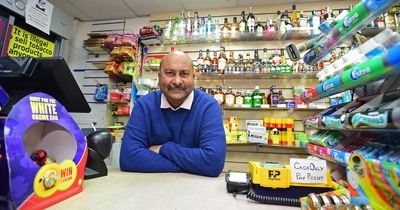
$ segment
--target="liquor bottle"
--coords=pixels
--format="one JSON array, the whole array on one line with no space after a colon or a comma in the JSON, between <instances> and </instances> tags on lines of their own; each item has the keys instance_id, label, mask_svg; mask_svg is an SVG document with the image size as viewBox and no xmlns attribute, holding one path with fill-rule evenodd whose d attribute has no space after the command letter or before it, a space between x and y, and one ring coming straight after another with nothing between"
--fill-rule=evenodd
<instances>
[{"instance_id":1,"label":"liquor bottle","mask_svg":"<svg viewBox=\"0 0 400 210\"><path fill-rule=\"evenodd\" d=\"M313 34L315 34L316 35L321 33L320 29L319 31L319 27L321 24L321 20L319 16L317 16L315 11L312 11L312 14L309 21L310 26L313 30Z\"/></svg>"},{"instance_id":2,"label":"liquor bottle","mask_svg":"<svg viewBox=\"0 0 400 210\"><path fill-rule=\"evenodd\" d=\"M178 41L178 35L179 21L179 17L175 17L175 20L173 24L172 32L172 36L171 41L175 43Z\"/></svg>"},{"instance_id":3,"label":"liquor bottle","mask_svg":"<svg viewBox=\"0 0 400 210\"><path fill-rule=\"evenodd\" d=\"M279 90L278 93L278 104L285 104L285 99L283 95L282 94L282 90Z\"/></svg>"},{"instance_id":4,"label":"liquor bottle","mask_svg":"<svg viewBox=\"0 0 400 210\"><path fill-rule=\"evenodd\" d=\"M255 31L255 18L253 14L253 10L252 7L249 7L249 14L247 18L248 31L251 33L254 33Z\"/></svg>"},{"instance_id":5,"label":"liquor bottle","mask_svg":"<svg viewBox=\"0 0 400 210\"><path fill-rule=\"evenodd\" d=\"M178 42L180 43L184 43L185 41L185 34L186 26L184 14L184 12L182 9L181 13L181 17L179 21L178 30Z\"/></svg>"},{"instance_id":6,"label":"liquor bottle","mask_svg":"<svg viewBox=\"0 0 400 210\"><path fill-rule=\"evenodd\" d=\"M267 73L270 71L268 71L269 69L268 68L270 55L269 54L267 48L264 48L263 51L263 55L261 61L261 72L263 73Z\"/></svg>"},{"instance_id":7,"label":"liquor bottle","mask_svg":"<svg viewBox=\"0 0 400 210\"><path fill-rule=\"evenodd\" d=\"M270 88L270 93L268 95L267 100L268 104L272 105L271 106L275 103L275 107L277 103L278 105L279 99L278 94L276 92L275 85L272 85Z\"/></svg>"},{"instance_id":8,"label":"liquor bottle","mask_svg":"<svg viewBox=\"0 0 400 210\"><path fill-rule=\"evenodd\" d=\"M281 24L281 19L282 15L280 9L279 11L278 9L277 14L274 21L277 25L279 28L280 22Z\"/></svg>"},{"instance_id":9,"label":"liquor bottle","mask_svg":"<svg viewBox=\"0 0 400 210\"><path fill-rule=\"evenodd\" d=\"M320 23L324 23L322 22L326 21L327 15L326 9L325 8L321 8L320 11Z\"/></svg>"},{"instance_id":10,"label":"liquor bottle","mask_svg":"<svg viewBox=\"0 0 400 210\"><path fill-rule=\"evenodd\" d=\"M243 59L243 55L239 54L238 57L238 62L236 64L235 73L244 73L245 65Z\"/></svg>"},{"instance_id":11,"label":"liquor bottle","mask_svg":"<svg viewBox=\"0 0 400 210\"><path fill-rule=\"evenodd\" d=\"M204 68L203 72L210 73L211 71L211 62L210 51L208 48L206 51L206 55L204 61Z\"/></svg>"},{"instance_id":12,"label":"liquor bottle","mask_svg":"<svg viewBox=\"0 0 400 210\"><path fill-rule=\"evenodd\" d=\"M254 71L253 64L253 62L251 58L249 53L247 53L246 56L245 67L244 69L245 73L250 73Z\"/></svg>"},{"instance_id":13,"label":"liquor bottle","mask_svg":"<svg viewBox=\"0 0 400 210\"><path fill-rule=\"evenodd\" d=\"M227 58L225 52L225 47L221 46L220 48L220 52L218 60L218 72L219 74L223 74L226 67L227 62Z\"/></svg>"},{"instance_id":14,"label":"liquor bottle","mask_svg":"<svg viewBox=\"0 0 400 210\"><path fill-rule=\"evenodd\" d=\"M327 14L326 15L326 21L330 24L334 22L333 12L331 8L330 7L326 7Z\"/></svg>"},{"instance_id":15,"label":"liquor bottle","mask_svg":"<svg viewBox=\"0 0 400 210\"><path fill-rule=\"evenodd\" d=\"M164 40L168 42L172 37L172 31L173 27L172 18L172 14L169 14L169 19L166 23L166 26L164 32Z\"/></svg>"},{"instance_id":16,"label":"liquor bottle","mask_svg":"<svg viewBox=\"0 0 400 210\"><path fill-rule=\"evenodd\" d=\"M279 56L279 52L277 48L275 48L274 53L274 58L273 56L272 63L273 65L277 65L281 64L281 57Z\"/></svg>"},{"instance_id":17,"label":"liquor bottle","mask_svg":"<svg viewBox=\"0 0 400 210\"><path fill-rule=\"evenodd\" d=\"M214 34L214 40L212 40L210 41L220 42L221 28L220 24L219 23L219 19L217 18L215 19L214 20L214 31L213 36Z\"/></svg>"},{"instance_id":18,"label":"liquor bottle","mask_svg":"<svg viewBox=\"0 0 400 210\"><path fill-rule=\"evenodd\" d=\"M235 102L235 97L236 97L232 90L232 87L229 86L227 91L225 95L225 105L229 107L230 107L234 106Z\"/></svg>"},{"instance_id":19,"label":"liquor bottle","mask_svg":"<svg viewBox=\"0 0 400 210\"><path fill-rule=\"evenodd\" d=\"M300 16L298 20L298 27L303 27L301 28L306 27L308 26L308 18L305 16L304 15L303 11L300 11Z\"/></svg>"},{"instance_id":20,"label":"liquor bottle","mask_svg":"<svg viewBox=\"0 0 400 210\"><path fill-rule=\"evenodd\" d=\"M240 28L238 23L237 22L237 18L235 17L233 17L233 22L230 28L231 32L235 32L239 31L239 27Z\"/></svg>"},{"instance_id":21,"label":"liquor bottle","mask_svg":"<svg viewBox=\"0 0 400 210\"><path fill-rule=\"evenodd\" d=\"M261 19L259 16L258 19L256 27L256 32L258 35L261 34L261 37L264 31L264 27L261 23Z\"/></svg>"},{"instance_id":22,"label":"liquor bottle","mask_svg":"<svg viewBox=\"0 0 400 210\"><path fill-rule=\"evenodd\" d=\"M275 23L274 23L272 19L268 19L267 22L267 23L264 29L268 32L266 33L275 33L277 31L277 27Z\"/></svg>"},{"instance_id":23,"label":"liquor bottle","mask_svg":"<svg viewBox=\"0 0 400 210\"><path fill-rule=\"evenodd\" d=\"M243 105L241 106L245 107L249 107L247 108L251 107L252 103L252 97L250 91L251 90L246 90L244 97Z\"/></svg>"},{"instance_id":24,"label":"liquor bottle","mask_svg":"<svg viewBox=\"0 0 400 210\"><path fill-rule=\"evenodd\" d=\"M211 61L211 69L212 73L218 73L218 64L217 51L214 51L213 58Z\"/></svg>"},{"instance_id":25,"label":"liquor bottle","mask_svg":"<svg viewBox=\"0 0 400 210\"><path fill-rule=\"evenodd\" d=\"M236 61L235 63L234 55L234 51L230 51L230 55L228 60L226 69L225 73L234 73L235 69Z\"/></svg>"},{"instance_id":26,"label":"liquor bottle","mask_svg":"<svg viewBox=\"0 0 400 210\"><path fill-rule=\"evenodd\" d=\"M204 39L207 33L207 28L205 20L205 17L202 17L201 20L199 28L200 33L199 34L201 38L199 39Z\"/></svg>"},{"instance_id":27,"label":"liquor bottle","mask_svg":"<svg viewBox=\"0 0 400 210\"><path fill-rule=\"evenodd\" d=\"M298 17L297 18L296 4L292 4L292 12L290 17L291 23L295 26L297 25Z\"/></svg>"},{"instance_id":28,"label":"liquor bottle","mask_svg":"<svg viewBox=\"0 0 400 210\"><path fill-rule=\"evenodd\" d=\"M286 31L286 25L289 20L289 18L287 16L287 10L283 13L282 13L279 24L279 27L280 33L284 34Z\"/></svg>"},{"instance_id":29,"label":"liquor bottle","mask_svg":"<svg viewBox=\"0 0 400 210\"><path fill-rule=\"evenodd\" d=\"M280 64L286 65L287 64L285 56L285 55L284 51L285 53L284 49L280 49L281 51L281 60Z\"/></svg>"},{"instance_id":30,"label":"liquor bottle","mask_svg":"<svg viewBox=\"0 0 400 210\"><path fill-rule=\"evenodd\" d=\"M197 10L196 12L195 10L194 15L192 30L192 35L197 36L200 34L200 24L198 14Z\"/></svg>"},{"instance_id":31,"label":"liquor bottle","mask_svg":"<svg viewBox=\"0 0 400 210\"><path fill-rule=\"evenodd\" d=\"M254 70L256 73L260 73L261 71L261 58L260 60L258 50L255 50L254 55L253 66Z\"/></svg>"},{"instance_id":32,"label":"liquor bottle","mask_svg":"<svg viewBox=\"0 0 400 210\"><path fill-rule=\"evenodd\" d=\"M190 11L187 12L186 26L186 30L185 31L187 39L188 37L189 39L192 34L192 22L191 15Z\"/></svg>"},{"instance_id":33,"label":"liquor bottle","mask_svg":"<svg viewBox=\"0 0 400 210\"><path fill-rule=\"evenodd\" d=\"M204 60L205 62L203 55L203 51L201 50L199 50L199 55L197 59L197 67L198 71L196 71L200 74L204 73Z\"/></svg>"},{"instance_id":34,"label":"liquor bottle","mask_svg":"<svg viewBox=\"0 0 400 210\"><path fill-rule=\"evenodd\" d=\"M221 30L223 34L227 34L231 29L228 23L228 18L224 18L224 23Z\"/></svg>"},{"instance_id":35,"label":"liquor bottle","mask_svg":"<svg viewBox=\"0 0 400 210\"><path fill-rule=\"evenodd\" d=\"M222 87L219 85L217 85L215 94L214 95L214 99L216 99L219 104L222 105L224 104L224 92L222 91Z\"/></svg>"},{"instance_id":36,"label":"liquor bottle","mask_svg":"<svg viewBox=\"0 0 400 210\"><path fill-rule=\"evenodd\" d=\"M212 19L211 14L208 14L208 18L206 22L206 30L208 35L212 34L214 31L214 25Z\"/></svg>"},{"instance_id":37,"label":"liquor bottle","mask_svg":"<svg viewBox=\"0 0 400 210\"><path fill-rule=\"evenodd\" d=\"M259 86L255 86L252 96L252 107L261 107L262 101L262 94L260 90L259 91Z\"/></svg>"},{"instance_id":38,"label":"liquor bottle","mask_svg":"<svg viewBox=\"0 0 400 210\"><path fill-rule=\"evenodd\" d=\"M240 107L243 105L244 101L244 97L241 91L239 90L238 89L235 99L235 106Z\"/></svg>"},{"instance_id":39,"label":"liquor bottle","mask_svg":"<svg viewBox=\"0 0 400 210\"><path fill-rule=\"evenodd\" d=\"M248 31L248 24L246 20L245 13L245 11L242 11L241 16L242 18L239 24L239 31L242 33L244 33Z\"/></svg>"}]
</instances>

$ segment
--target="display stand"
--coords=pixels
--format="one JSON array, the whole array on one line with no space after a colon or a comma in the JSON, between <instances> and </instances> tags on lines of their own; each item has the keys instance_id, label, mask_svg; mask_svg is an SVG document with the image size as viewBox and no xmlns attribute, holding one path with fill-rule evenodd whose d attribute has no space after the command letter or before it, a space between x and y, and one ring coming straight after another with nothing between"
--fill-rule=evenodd
<instances>
[{"instance_id":1,"label":"display stand","mask_svg":"<svg viewBox=\"0 0 400 210\"><path fill-rule=\"evenodd\" d=\"M80 90L64 60L59 58L47 59L21 58L0 58L0 83L9 96L9 100L2 106L0 121L0 179L1 183L0 196L0 209L43 209L82 191L86 162L88 154L87 149L87 143L83 134L77 124L67 111L82 112L89 112L90 108ZM48 158L39 163L32 155L37 150L45 151Z\"/></svg>"}]
</instances>

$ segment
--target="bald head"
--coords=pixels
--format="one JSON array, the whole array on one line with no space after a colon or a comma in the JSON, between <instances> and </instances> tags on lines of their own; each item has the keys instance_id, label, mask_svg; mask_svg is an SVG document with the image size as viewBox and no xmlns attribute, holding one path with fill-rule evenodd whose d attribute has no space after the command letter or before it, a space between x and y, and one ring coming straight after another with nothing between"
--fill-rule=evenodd
<instances>
[{"instance_id":1,"label":"bald head","mask_svg":"<svg viewBox=\"0 0 400 210\"><path fill-rule=\"evenodd\" d=\"M170 61L179 60L190 63L190 67L192 71L193 69L193 64L192 60L189 55L181 51L173 51L164 56L161 60L160 65L160 71L163 67L163 63L164 63L168 60Z\"/></svg>"}]
</instances>

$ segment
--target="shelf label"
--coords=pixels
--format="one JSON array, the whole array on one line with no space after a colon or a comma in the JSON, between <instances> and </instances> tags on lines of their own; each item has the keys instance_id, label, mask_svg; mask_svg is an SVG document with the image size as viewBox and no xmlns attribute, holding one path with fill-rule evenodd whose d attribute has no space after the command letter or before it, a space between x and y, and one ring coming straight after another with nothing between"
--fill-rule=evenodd
<instances>
[{"instance_id":1,"label":"shelf label","mask_svg":"<svg viewBox=\"0 0 400 210\"><path fill-rule=\"evenodd\" d=\"M291 182L297 183L320 184L325 184L327 181L326 174L327 176L327 168L326 161L324 160L312 160L295 158L291 158L290 161Z\"/></svg>"}]
</instances>

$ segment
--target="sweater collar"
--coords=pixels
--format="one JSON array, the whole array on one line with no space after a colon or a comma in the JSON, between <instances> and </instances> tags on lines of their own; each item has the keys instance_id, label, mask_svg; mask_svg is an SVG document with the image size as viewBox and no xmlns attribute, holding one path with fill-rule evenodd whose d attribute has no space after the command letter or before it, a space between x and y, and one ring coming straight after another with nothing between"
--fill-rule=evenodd
<instances>
[{"instance_id":1,"label":"sweater collar","mask_svg":"<svg viewBox=\"0 0 400 210\"><path fill-rule=\"evenodd\" d=\"M171 108L174 111L176 111L180 109L181 108L185 109L190 110L193 102L194 96L194 92L192 89L192 91L188 97L185 100L179 107L175 109L170 105L165 96L162 92L161 95L161 103L160 108L165 109Z\"/></svg>"}]
</instances>

